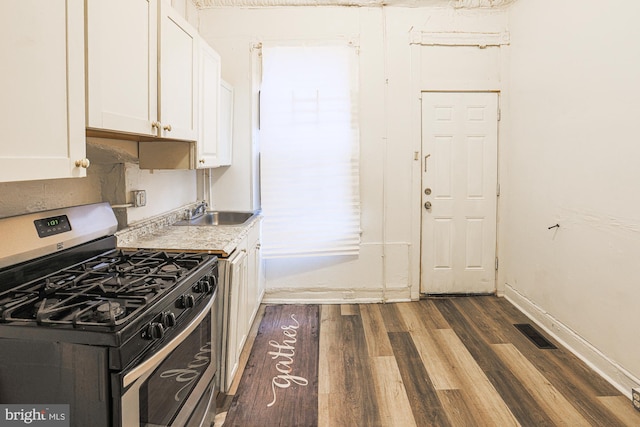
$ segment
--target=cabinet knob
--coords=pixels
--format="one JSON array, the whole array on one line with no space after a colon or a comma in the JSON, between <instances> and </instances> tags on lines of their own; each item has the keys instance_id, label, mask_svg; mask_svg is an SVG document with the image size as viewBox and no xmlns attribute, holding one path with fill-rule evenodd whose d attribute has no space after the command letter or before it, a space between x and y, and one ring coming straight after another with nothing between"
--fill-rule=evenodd
<instances>
[{"instance_id":1,"label":"cabinet knob","mask_svg":"<svg viewBox=\"0 0 640 427\"><path fill-rule=\"evenodd\" d=\"M85 158L78 160L75 161L75 166L78 167L87 168L90 166L90 162L89 159Z\"/></svg>"},{"instance_id":2,"label":"cabinet knob","mask_svg":"<svg viewBox=\"0 0 640 427\"><path fill-rule=\"evenodd\" d=\"M170 132L172 129L171 125L169 124L170 125L165 125L164 124L163 129L166 131Z\"/></svg>"},{"instance_id":3,"label":"cabinet knob","mask_svg":"<svg viewBox=\"0 0 640 427\"><path fill-rule=\"evenodd\" d=\"M200 158L202 159L199 159L199 163L204 164L205 163L205 159L204 158Z\"/></svg>"},{"instance_id":4,"label":"cabinet knob","mask_svg":"<svg viewBox=\"0 0 640 427\"><path fill-rule=\"evenodd\" d=\"M153 121L151 124L152 128L157 129L159 129L161 127L161 123L158 121Z\"/></svg>"}]
</instances>

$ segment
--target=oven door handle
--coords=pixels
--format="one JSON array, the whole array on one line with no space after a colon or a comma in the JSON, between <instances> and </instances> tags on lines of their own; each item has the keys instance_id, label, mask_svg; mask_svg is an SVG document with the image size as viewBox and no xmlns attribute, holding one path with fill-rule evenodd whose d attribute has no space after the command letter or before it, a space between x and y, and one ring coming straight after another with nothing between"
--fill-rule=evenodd
<instances>
[{"instance_id":1,"label":"oven door handle","mask_svg":"<svg viewBox=\"0 0 640 427\"><path fill-rule=\"evenodd\" d=\"M138 365L124 376L123 381L123 387L126 388L147 372L154 368L172 352L177 347L186 339L188 335L196 329L205 317L211 313L211 309L216 299L214 294L203 310L189 323L187 327L183 330L167 344L158 351Z\"/></svg>"}]
</instances>

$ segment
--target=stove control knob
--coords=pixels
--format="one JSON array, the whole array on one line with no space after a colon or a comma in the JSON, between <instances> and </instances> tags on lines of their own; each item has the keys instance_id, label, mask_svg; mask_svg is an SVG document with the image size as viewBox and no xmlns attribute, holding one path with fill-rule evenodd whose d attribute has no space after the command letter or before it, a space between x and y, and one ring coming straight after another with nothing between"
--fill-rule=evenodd
<instances>
[{"instance_id":1,"label":"stove control knob","mask_svg":"<svg viewBox=\"0 0 640 427\"><path fill-rule=\"evenodd\" d=\"M193 295L189 294L183 294L178 301L178 306L181 308L192 308L195 304L195 299Z\"/></svg>"},{"instance_id":2,"label":"stove control knob","mask_svg":"<svg viewBox=\"0 0 640 427\"><path fill-rule=\"evenodd\" d=\"M176 317L174 313L169 311L168 312L162 313L161 316L161 324L166 328L173 327L176 323Z\"/></svg>"},{"instance_id":3,"label":"stove control knob","mask_svg":"<svg viewBox=\"0 0 640 427\"><path fill-rule=\"evenodd\" d=\"M151 340L163 338L165 330L163 325L158 322L151 322L147 327L144 334L144 338Z\"/></svg>"},{"instance_id":4,"label":"stove control knob","mask_svg":"<svg viewBox=\"0 0 640 427\"><path fill-rule=\"evenodd\" d=\"M193 288L195 292L201 293L205 294L211 292L211 291L213 287L210 281L211 280L209 277L205 277L197 282L195 286Z\"/></svg>"}]
</instances>

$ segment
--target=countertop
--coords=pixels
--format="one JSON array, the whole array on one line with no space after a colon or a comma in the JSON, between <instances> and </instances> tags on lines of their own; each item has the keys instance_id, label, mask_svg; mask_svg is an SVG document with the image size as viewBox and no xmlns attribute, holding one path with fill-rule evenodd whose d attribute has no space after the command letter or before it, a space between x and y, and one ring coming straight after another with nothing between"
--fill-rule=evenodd
<instances>
[{"instance_id":1,"label":"countertop","mask_svg":"<svg viewBox=\"0 0 640 427\"><path fill-rule=\"evenodd\" d=\"M241 225L193 226L175 226L171 224L180 218L174 218L170 215L141 224L126 228L115 233L117 240L117 246L121 249L154 249L170 251L190 251L205 252L225 257L229 256L244 238L255 223L262 218L259 213Z\"/></svg>"}]
</instances>

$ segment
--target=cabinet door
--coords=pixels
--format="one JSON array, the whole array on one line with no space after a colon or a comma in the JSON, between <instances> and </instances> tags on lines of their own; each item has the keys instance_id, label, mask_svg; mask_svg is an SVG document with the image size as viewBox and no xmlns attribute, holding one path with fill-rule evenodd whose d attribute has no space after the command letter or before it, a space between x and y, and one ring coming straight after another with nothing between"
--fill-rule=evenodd
<instances>
[{"instance_id":1,"label":"cabinet door","mask_svg":"<svg viewBox=\"0 0 640 427\"><path fill-rule=\"evenodd\" d=\"M225 381L225 389L229 390L237 370L241 353L247 336L246 315L246 307L247 291L246 287L247 279L246 273L247 263L247 254L245 249L238 249L237 253L230 262L231 264L231 279L229 283L229 304L227 338L226 372Z\"/></svg>"},{"instance_id":2,"label":"cabinet door","mask_svg":"<svg viewBox=\"0 0 640 427\"><path fill-rule=\"evenodd\" d=\"M218 53L205 42L200 40L199 77L199 96L200 100L199 109L198 167L199 168L208 168L220 166L218 149L219 137L218 129L220 81L220 57Z\"/></svg>"},{"instance_id":3,"label":"cabinet door","mask_svg":"<svg viewBox=\"0 0 640 427\"><path fill-rule=\"evenodd\" d=\"M219 139L218 150L219 166L230 166L232 161L233 127L234 90L230 84L221 80L220 86L219 121Z\"/></svg>"},{"instance_id":4,"label":"cabinet door","mask_svg":"<svg viewBox=\"0 0 640 427\"><path fill-rule=\"evenodd\" d=\"M160 65L159 82L159 119L161 123L160 136L168 138L197 141L197 83L198 41L199 37L197 31L176 12L166 0L160 0L160 42L159 61Z\"/></svg>"},{"instance_id":5,"label":"cabinet door","mask_svg":"<svg viewBox=\"0 0 640 427\"><path fill-rule=\"evenodd\" d=\"M2 140L0 144L0 182L87 176L85 168L76 165L85 155L84 104L84 6L82 0L53 1L23 0L6 0L2 2L0 49L1 62L0 67L0 125L2 129Z\"/></svg>"},{"instance_id":6,"label":"cabinet door","mask_svg":"<svg viewBox=\"0 0 640 427\"><path fill-rule=\"evenodd\" d=\"M157 104L157 50L158 5L156 0L86 0L87 56L86 60L87 82L87 128L154 136L158 132L152 125L158 119Z\"/></svg>"},{"instance_id":7,"label":"cabinet door","mask_svg":"<svg viewBox=\"0 0 640 427\"><path fill-rule=\"evenodd\" d=\"M260 222L256 222L249 232L247 237L249 250L248 251L247 275L248 279L247 304L249 313L248 322L248 328L250 329L260 305L264 291L263 288L260 247Z\"/></svg>"}]
</instances>

